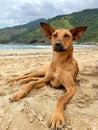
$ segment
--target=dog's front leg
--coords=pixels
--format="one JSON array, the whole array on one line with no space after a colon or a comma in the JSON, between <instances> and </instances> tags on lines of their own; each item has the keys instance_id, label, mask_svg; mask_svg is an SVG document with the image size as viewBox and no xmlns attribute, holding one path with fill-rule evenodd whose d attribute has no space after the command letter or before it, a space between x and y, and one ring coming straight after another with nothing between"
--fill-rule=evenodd
<instances>
[{"instance_id":1,"label":"dog's front leg","mask_svg":"<svg viewBox=\"0 0 98 130\"><path fill-rule=\"evenodd\" d=\"M50 127L54 130L59 129L63 127L64 124L65 126L64 112L64 108L69 101L75 93L76 91L76 89L75 84L73 79L70 75L66 75L64 76L63 72L62 75L59 76L59 79L63 86L66 87L67 91L64 95L59 98L56 105L52 119L50 123Z\"/></svg>"},{"instance_id":2,"label":"dog's front leg","mask_svg":"<svg viewBox=\"0 0 98 130\"><path fill-rule=\"evenodd\" d=\"M43 87L47 84L48 81L49 83L49 79L45 78L41 78L43 79L39 79L38 81L31 82L27 85L21 90L13 95L9 98L11 101L17 101L23 97L32 89L36 88L37 89Z\"/></svg>"}]
</instances>

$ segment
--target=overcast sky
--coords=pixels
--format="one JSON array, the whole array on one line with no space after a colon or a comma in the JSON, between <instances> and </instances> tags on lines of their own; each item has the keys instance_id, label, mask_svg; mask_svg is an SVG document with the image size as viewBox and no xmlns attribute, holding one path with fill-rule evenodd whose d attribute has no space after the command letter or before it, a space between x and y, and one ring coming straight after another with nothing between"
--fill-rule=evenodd
<instances>
[{"instance_id":1,"label":"overcast sky","mask_svg":"<svg viewBox=\"0 0 98 130\"><path fill-rule=\"evenodd\" d=\"M27 23L31 21L33 21L40 18L51 18L57 15L65 14L69 14L70 13L79 11L90 8L98 8L98 0L0 0L0 28L9 27L13 26Z\"/></svg>"}]
</instances>

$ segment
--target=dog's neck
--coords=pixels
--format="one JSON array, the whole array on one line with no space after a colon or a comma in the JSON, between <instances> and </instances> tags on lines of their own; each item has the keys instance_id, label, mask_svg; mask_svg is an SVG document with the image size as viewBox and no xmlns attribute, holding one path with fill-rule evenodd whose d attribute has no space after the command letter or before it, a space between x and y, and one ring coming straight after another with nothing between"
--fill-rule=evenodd
<instances>
[{"instance_id":1,"label":"dog's neck","mask_svg":"<svg viewBox=\"0 0 98 130\"><path fill-rule=\"evenodd\" d=\"M67 62L67 61L72 59L73 57L73 47L71 47L71 48L67 50L62 52L58 52L54 51L53 52L52 62L54 63L54 62L58 64L58 63L62 63Z\"/></svg>"}]
</instances>

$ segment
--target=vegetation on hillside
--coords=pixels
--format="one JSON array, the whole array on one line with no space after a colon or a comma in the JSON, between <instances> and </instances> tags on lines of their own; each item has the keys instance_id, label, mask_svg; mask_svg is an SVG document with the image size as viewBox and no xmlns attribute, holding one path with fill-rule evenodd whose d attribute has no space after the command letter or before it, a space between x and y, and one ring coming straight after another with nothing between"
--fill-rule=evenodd
<instances>
[{"instance_id":1,"label":"vegetation on hillside","mask_svg":"<svg viewBox=\"0 0 98 130\"><path fill-rule=\"evenodd\" d=\"M33 39L38 39L43 37L43 35L40 29L39 24L41 21L46 22L50 24L54 27L59 28L71 28L77 26L85 25L89 27L88 28L83 38L81 38L80 42L98 42L98 9L87 9L82 11L73 13L68 15L63 15L57 16L53 18L47 20L45 19L40 19L29 23L24 25L17 26L10 28L1 29L0 32L0 42L16 42L25 41L29 41Z\"/></svg>"}]
</instances>

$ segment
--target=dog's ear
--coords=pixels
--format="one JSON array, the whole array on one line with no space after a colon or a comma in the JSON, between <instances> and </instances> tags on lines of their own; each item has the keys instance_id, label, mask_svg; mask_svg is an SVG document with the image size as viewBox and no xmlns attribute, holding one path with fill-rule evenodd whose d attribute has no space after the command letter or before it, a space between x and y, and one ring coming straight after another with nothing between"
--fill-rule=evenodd
<instances>
[{"instance_id":1,"label":"dog's ear","mask_svg":"<svg viewBox=\"0 0 98 130\"><path fill-rule=\"evenodd\" d=\"M51 40L52 33L56 30L55 29L51 27L51 26L46 23L41 22L40 24L42 32L44 33L47 38Z\"/></svg>"},{"instance_id":2,"label":"dog's ear","mask_svg":"<svg viewBox=\"0 0 98 130\"><path fill-rule=\"evenodd\" d=\"M77 39L81 38L82 34L83 35L87 28L87 26L79 26L81 27L77 27L70 29L70 33L71 32L73 36L73 40L79 40Z\"/></svg>"}]
</instances>

